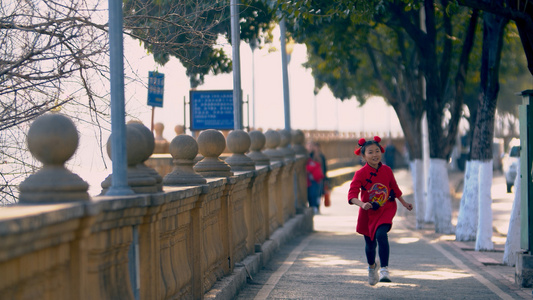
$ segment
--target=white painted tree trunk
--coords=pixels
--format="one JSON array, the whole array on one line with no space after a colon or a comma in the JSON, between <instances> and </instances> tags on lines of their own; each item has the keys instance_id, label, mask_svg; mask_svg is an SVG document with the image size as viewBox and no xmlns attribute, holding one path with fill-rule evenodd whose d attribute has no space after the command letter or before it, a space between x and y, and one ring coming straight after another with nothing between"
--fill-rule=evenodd
<instances>
[{"instance_id":1,"label":"white painted tree trunk","mask_svg":"<svg viewBox=\"0 0 533 300\"><path fill-rule=\"evenodd\" d=\"M503 259L503 263L510 266L515 266L517 258L517 253L521 251L520 246L520 224L520 206L521 182L520 177L521 176L517 175L514 182L514 199L510 219L506 241L505 246ZM517 164L518 167L517 174L520 174L520 160Z\"/></svg>"},{"instance_id":2,"label":"white painted tree trunk","mask_svg":"<svg viewBox=\"0 0 533 300\"><path fill-rule=\"evenodd\" d=\"M493 160L487 161L480 161L479 172L479 187L478 198L479 196L478 205L479 216L478 219L478 228L476 238L475 251L489 250L493 250L494 246L492 240L493 231L492 224L493 219L492 212L492 201L491 192L493 176Z\"/></svg>"},{"instance_id":3,"label":"white painted tree trunk","mask_svg":"<svg viewBox=\"0 0 533 300\"><path fill-rule=\"evenodd\" d=\"M476 239L478 218L478 201L479 179L479 160L472 161L468 160L466 164L464 177L463 192L461 200L456 230L456 241L473 241Z\"/></svg>"},{"instance_id":4,"label":"white painted tree trunk","mask_svg":"<svg viewBox=\"0 0 533 300\"><path fill-rule=\"evenodd\" d=\"M416 159L410 162L410 167L412 178L413 183L414 201L414 205L416 217L416 228L418 229L422 228L424 222L425 210L425 186L424 165L422 159Z\"/></svg>"},{"instance_id":5,"label":"white painted tree trunk","mask_svg":"<svg viewBox=\"0 0 533 300\"><path fill-rule=\"evenodd\" d=\"M446 166L448 161L442 159L430 158L429 178L428 201L433 203L435 219L435 233L452 234L453 232L453 227L451 222L452 214L452 207L448 174Z\"/></svg>"},{"instance_id":6,"label":"white painted tree trunk","mask_svg":"<svg viewBox=\"0 0 533 300\"><path fill-rule=\"evenodd\" d=\"M424 200L425 210L424 221L428 223L433 223L435 220L435 216L434 211L433 202L429 196L430 195L429 188L429 183L430 179L428 175L430 174L429 170L430 166L430 156L429 143L428 128L427 115L425 112L422 119L422 136L423 158L423 166L425 178L424 183ZM425 83L424 86L425 89Z\"/></svg>"}]
</instances>

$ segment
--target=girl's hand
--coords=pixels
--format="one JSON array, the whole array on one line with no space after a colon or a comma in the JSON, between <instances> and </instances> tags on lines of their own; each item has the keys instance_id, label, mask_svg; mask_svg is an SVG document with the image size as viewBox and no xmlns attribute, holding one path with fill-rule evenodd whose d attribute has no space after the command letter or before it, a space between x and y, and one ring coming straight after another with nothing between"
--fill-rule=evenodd
<instances>
[{"instance_id":1,"label":"girl's hand","mask_svg":"<svg viewBox=\"0 0 533 300\"><path fill-rule=\"evenodd\" d=\"M372 208L372 204L368 202L366 202L360 207L364 209L364 210L368 210Z\"/></svg>"},{"instance_id":2,"label":"girl's hand","mask_svg":"<svg viewBox=\"0 0 533 300\"><path fill-rule=\"evenodd\" d=\"M413 205L412 204L407 202L404 202L402 203L405 208L410 211L413 209Z\"/></svg>"}]
</instances>

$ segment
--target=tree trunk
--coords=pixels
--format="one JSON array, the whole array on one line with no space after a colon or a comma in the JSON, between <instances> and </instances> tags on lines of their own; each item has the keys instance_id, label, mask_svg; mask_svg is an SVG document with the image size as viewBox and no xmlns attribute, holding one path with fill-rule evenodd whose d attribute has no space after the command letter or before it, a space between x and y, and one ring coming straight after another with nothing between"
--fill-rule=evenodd
<instances>
[{"instance_id":1,"label":"tree trunk","mask_svg":"<svg viewBox=\"0 0 533 300\"><path fill-rule=\"evenodd\" d=\"M495 1L473 0L459 0L458 2L462 5L482 10L491 13L499 15L503 17L511 19L515 21L521 40L528 63L528 69L533 76L533 5L528 1Z\"/></svg>"},{"instance_id":2,"label":"tree trunk","mask_svg":"<svg viewBox=\"0 0 533 300\"><path fill-rule=\"evenodd\" d=\"M410 161L410 169L413 182L414 201L414 205L416 217L416 228L421 229L424 223L425 201L425 183L424 168L422 159L416 159Z\"/></svg>"},{"instance_id":3,"label":"tree trunk","mask_svg":"<svg viewBox=\"0 0 533 300\"><path fill-rule=\"evenodd\" d=\"M489 13L484 13L483 18L484 29L483 32L483 47L482 54L480 103L478 109L476 124L474 129L471 152L471 159L476 160L480 162L480 173L479 180L477 184L479 189L478 198L479 207L478 224L476 239L476 250L491 250L493 247L492 240L492 212L491 208L492 200L491 196L492 176L493 169L492 164L493 153L492 147L494 132L494 122L498 91L499 91L499 66L503 41L504 28L508 22L506 18Z\"/></svg>"},{"instance_id":4,"label":"tree trunk","mask_svg":"<svg viewBox=\"0 0 533 300\"><path fill-rule=\"evenodd\" d=\"M515 266L517 257L517 253L521 250L520 247L520 239L521 231L520 220L520 210L521 180L520 176L516 176L514 183L514 192L515 194L510 218L507 237L504 250L503 263L510 266ZM520 174L520 157L517 163L517 174Z\"/></svg>"},{"instance_id":5,"label":"tree trunk","mask_svg":"<svg viewBox=\"0 0 533 300\"><path fill-rule=\"evenodd\" d=\"M443 159L430 158L429 181L429 185L428 190L431 191L431 201L433 201L434 211L439 213L435 213L435 233L452 234L453 232L453 227L451 222L452 210L450 190L447 168L447 161Z\"/></svg>"},{"instance_id":6,"label":"tree trunk","mask_svg":"<svg viewBox=\"0 0 533 300\"><path fill-rule=\"evenodd\" d=\"M468 67L469 55L472 49L478 15L477 10L472 13L463 45L458 70L456 74L454 84L449 86L445 85L450 75L449 66L441 65L450 61L443 59L440 66L434 62L437 54L434 2L426 0L424 6L426 18L427 37L425 45L420 45L423 69L425 73L427 87L426 92L426 109L428 120L428 127L430 151L430 169L438 170L442 168L440 160L446 162L454 146L458 129L458 123L461 117L464 92L464 84ZM436 189L428 188L428 208L432 205L435 217L436 232L453 232L453 227L451 223L452 201L451 197L443 200L441 192L445 189L449 190L449 181L445 163L441 177L430 177L436 175L429 172L430 180ZM445 109L447 105L451 116L445 123ZM450 27L446 34L453 36ZM443 224L447 219L451 224ZM445 24L448 19L444 17ZM434 163L439 164L432 167Z\"/></svg>"},{"instance_id":7,"label":"tree trunk","mask_svg":"<svg viewBox=\"0 0 533 300\"><path fill-rule=\"evenodd\" d=\"M422 113L413 113L409 108L412 104L405 101L397 106L399 107L395 107L399 120L401 126L404 133L406 144L409 154L409 160L411 161L419 159L422 159L422 153L423 153L421 141L422 137L422 132L421 123Z\"/></svg>"},{"instance_id":8,"label":"tree trunk","mask_svg":"<svg viewBox=\"0 0 533 300\"><path fill-rule=\"evenodd\" d=\"M456 230L456 241L474 241L476 237L477 231L478 209L478 186L477 184L479 180L479 161L472 161L468 160L466 164L464 177L463 192L461 200Z\"/></svg>"},{"instance_id":9,"label":"tree trunk","mask_svg":"<svg viewBox=\"0 0 533 300\"><path fill-rule=\"evenodd\" d=\"M491 191L493 175L492 168L493 170L493 160L480 162L479 167L479 185L478 195L479 199L478 204L478 228L476 236L475 251L485 250L493 250L494 246L492 240L492 234L493 230L492 225L493 218L491 204L492 204Z\"/></svg>"}]
</instances>

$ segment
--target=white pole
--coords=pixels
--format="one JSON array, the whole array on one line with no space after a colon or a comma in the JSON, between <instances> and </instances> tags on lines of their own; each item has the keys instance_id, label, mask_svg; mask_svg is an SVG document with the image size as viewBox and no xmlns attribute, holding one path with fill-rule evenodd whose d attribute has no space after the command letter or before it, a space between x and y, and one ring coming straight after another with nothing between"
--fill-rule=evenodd
<instances>
[{"instance_id":1,"label":"white pole","mask_svg":"<svg viewBox=\"0 0 533 300\"><path fill-rule=\"evenodd\" d=\"M234 130L243 129L242 114L241 84L240 63L240 38L239 15L239 9L237 0L231 0L230 4L231 22L231 33L232 47L233 83L233 93L234 115Z\"/></svg>"},{"instance_id":2,"label":"white pole","mask_svg":"<svg viewBox=\"0 0 533 300\"><path fill-rule=\"evenodd\" d=\"M291 129L290 110L289 83L288 82L288 64L286 48L286 26L285 21L283 18L280 22L281 43L282 63L283 90L284 102L285 129L290 132Z\"/></svg>"},{"instance_id":3,"label":"white pole","mask_svg":"<svg viewBox=\"0 0 533 300\"><path fill-rule=\"evenodd\" d=\"M318 94L314 93L314 129L315 131L318 130L318 110L317 95Z\"/></svg>"},{"instance_id":4,"label":"white pole","mask_svg":"<svg viewBox=\"0 0 533 300\"><path fill-rule=\"evenodd\" d=\"M251 47L252 55L252 117L253 121L252 122L252 126L255 131L256 127L256 117L255 113L256 111L256 107L255 98L256 100L255 93L255 47L256 49L255 41L252 41Z\"/></svg>"},{"instance_id":5,"label":"white pole","mask_svg":"<svg viewBox=\"0 0 533 300\"><path fill-rule=\"evenodd\" d=\"M109 29L110 51L110 77L111 109L111 153L112 165L111 186L105 195L128 195L134 193L128 185L127 178L127 160L126 137L125 112L124 89L123 45L123 37L122 30L123 26L122 19L122 1L109 0Z\"/></svg>"}]
</instances>

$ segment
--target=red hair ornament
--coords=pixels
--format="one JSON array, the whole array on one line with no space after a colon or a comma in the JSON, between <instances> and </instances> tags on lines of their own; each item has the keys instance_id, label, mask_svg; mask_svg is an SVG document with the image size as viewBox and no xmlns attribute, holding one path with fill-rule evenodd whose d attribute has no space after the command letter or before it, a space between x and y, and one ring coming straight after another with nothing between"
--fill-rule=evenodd
<instances>
[{"instance_id":1,"label":"red hair ornament","mask_svg":"<svg viewBox=\"0 0 533 300\"><path fill-rule=\"evenodd\" d=\"M368 142L363 138L361 138L358 142L359 148L358 148L353 152L357 155L361 155L361 151L362 147ZM381 142L381 138L378 136L374 136L373 142L374 141L379 147L381 152L384 153L385 151L383 147L379 144Z\"/></svg>"}]
</instances>

